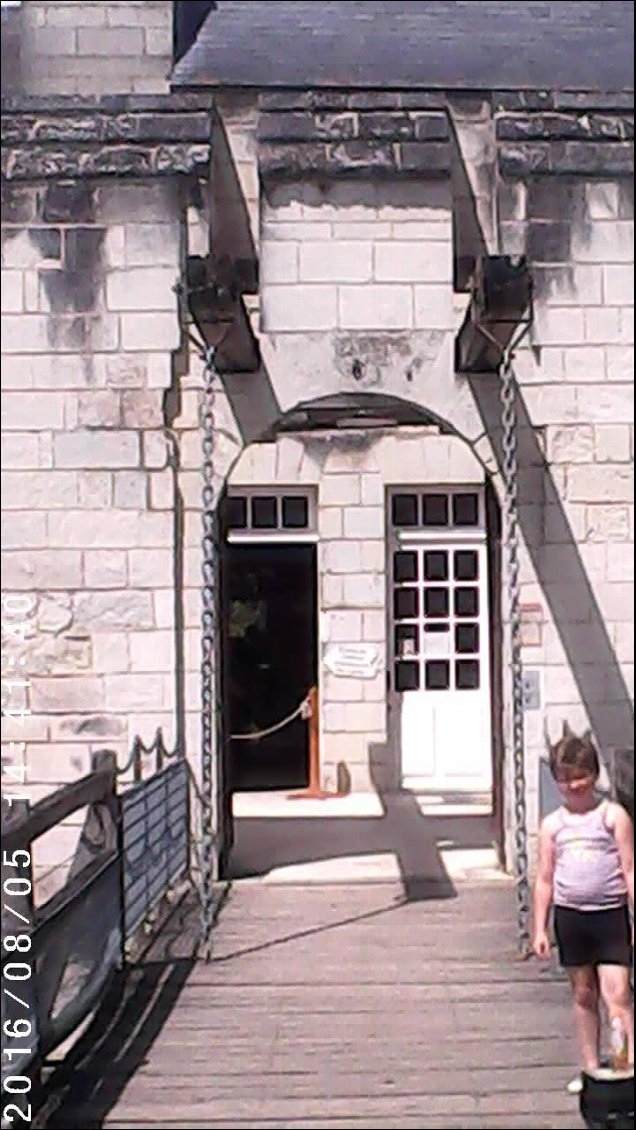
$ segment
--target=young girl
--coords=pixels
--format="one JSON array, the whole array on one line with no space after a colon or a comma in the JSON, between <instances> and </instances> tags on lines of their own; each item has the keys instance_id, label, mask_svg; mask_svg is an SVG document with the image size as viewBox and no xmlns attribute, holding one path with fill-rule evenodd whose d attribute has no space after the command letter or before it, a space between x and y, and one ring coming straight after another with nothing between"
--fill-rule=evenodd
<instances>
[{"instance_id":1,"label":"young girl","mask_svg":"<svg viewBox=\"0 0 636 1130\"><path fill-rule=\"evenodd\" d=\"M583 1072L592 1073L600 1067L601 999L612 1018L618 1018L628 1038L629 1064L634 1065L634 1028L630 973L634 935L627 903L634 907L633 823L621 805L600 798L595 790L600 770L599 756L589 735L576 737L566 724L562 737L550 751L550 767L565 803L545 819L540 830L538 870L534 894L534 951L543 960L550 956L548 925L550 910L554 908L554 927L561 965L567 970L572 985L574 1014Z\"/></svg>"}]
</instances>

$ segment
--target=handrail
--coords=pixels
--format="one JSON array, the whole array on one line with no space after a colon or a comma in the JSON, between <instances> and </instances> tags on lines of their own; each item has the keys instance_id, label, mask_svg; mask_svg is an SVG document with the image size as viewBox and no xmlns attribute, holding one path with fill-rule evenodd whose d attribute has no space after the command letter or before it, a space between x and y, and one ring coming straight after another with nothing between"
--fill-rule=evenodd
<instances>
[{"instance_id":1,"label":"handrail","mask_svg":"<svg viewBox=\"0 0 636 1130\"><path fill-rule=\"evenodd\" d=\"M132 789L117 792L118 771L115 753L104 750L92 756L92 773L61 787L31 807L24 801L12 808L3 801L2 852L5 861L18 849L27 849L31 860L20 876L29 879L31 893L34 885L32 844L78 810L88 809L63 886L40 906L34 907L32 892L25 901L20 932L30 934L32 974L28 986L33 1028L27 1053L3 1066L3 1074L38 1076L43 1060L77 1029L101 1001L112 975L126 962L127 949L157 910L169 889L189 873L188 839L189 821L187 764L180 751L167 752L160 730L148 749L136 738L130 763L135 781ZM22 1018L10 996L3 993L2 1022ZM141 754L155 754L149 777L141 779ZM3 911L3 939L15 932L15 925ZM154 843L157 827L161 828L160 843ZM133 825L127 825L127 813L133 814ZM162 770L165 757L175 759Z\"/></svg>"},{"instance_id":2,"label":"handrail","mask_svg":"<svg viewBox=\"0 0 636 1130\"><path fill-rule=\"evenodd\" d=\"M113 790L114 772L106 769L98 769L71 784L63 786L38 802L23 815L13 822L10 816L6 817L2 832L2 849L10 851L23 845L32 843L76 811L89 805L104 802Z\"/></svg>"}]
</instances>

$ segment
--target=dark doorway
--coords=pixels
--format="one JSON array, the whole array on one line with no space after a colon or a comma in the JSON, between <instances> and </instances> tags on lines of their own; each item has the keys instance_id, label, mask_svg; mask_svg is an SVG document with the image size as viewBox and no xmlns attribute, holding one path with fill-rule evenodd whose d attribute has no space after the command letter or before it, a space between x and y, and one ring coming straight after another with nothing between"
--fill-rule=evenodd
<instances>
[{"instance_id":1,"label":"dark doorway","mask_svg":"<svg viewBox=\"0 0 636 1130\"><path fill-rule=\"evenodd\" d=\"M315 544L266 543L225 544L222 565L223 664L224 724L227 756L226 761L230 791L268 790L306 787L308 783L308 726L300 717L272 735L255 740L236 740L232 735L243 735L270 728L292 713L317 680L317 565Z\"/></svg>"}]
</instances>

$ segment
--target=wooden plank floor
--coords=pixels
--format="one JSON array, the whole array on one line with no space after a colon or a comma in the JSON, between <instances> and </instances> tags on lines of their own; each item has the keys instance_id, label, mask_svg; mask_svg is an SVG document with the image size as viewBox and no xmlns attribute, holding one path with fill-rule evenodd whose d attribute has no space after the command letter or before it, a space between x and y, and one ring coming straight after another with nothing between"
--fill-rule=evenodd
<instances>
[{"instance_id":1,"label":"wooden plank floor","mask_svg":"<svg viewBox=\"0 0 636 1130\"><path fill-rule=\"evenodd\" d=\"M211 963L193 963L181 955L185 930L175 929L163 958L138 971L138 997L123 1010L128 1013L94 1057L101 1066L101 1078L75 1072L66 1101L50 1126L151 1130L159 1128L357 1128L484 1128L572 1128L580 1124L577 1102L564 1090L577 1059L571 1042L567 989L555 968L515 960L514 892L508 883L459 884L456 898L406 901L399 884L300 887L244 881L234 885L219 917Z\"/></svg>"}]
</instances>

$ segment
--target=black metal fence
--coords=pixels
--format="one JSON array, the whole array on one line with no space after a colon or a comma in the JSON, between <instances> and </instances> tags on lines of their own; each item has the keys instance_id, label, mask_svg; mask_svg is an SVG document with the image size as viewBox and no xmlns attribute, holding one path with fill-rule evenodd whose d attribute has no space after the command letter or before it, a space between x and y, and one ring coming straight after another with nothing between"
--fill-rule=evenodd
<instances>
[{"instance_id":1,"label":"black metal fence","mask_svg":"<svg viewBox=\"0 0 636 1130\"><path fill-rule=\"evenodd\" d=\"M2 850L3 909L2 914L3 960L2 1025L3 1037L2 1092L25 1087L44 1061L94 1011L115 972L124 965L126 945L153 914L171 887L187 875L189 867L189 788L187 764L181 756L143 781L137 769L133 786L118 794L116 756L104 751L93 756L93 771L81 780L60 789L30 808L24 801L10 807L3 803ZM34 905L33 845L39 838L84 808L86 813L75 853L63 887L40 907ZM156 752L156 765L162 764L162 742ZM133 750L137 764L141 750Z\"/></svg>"}]
</instances>

